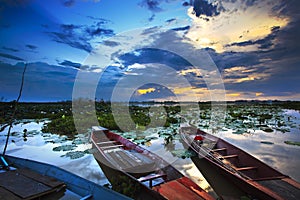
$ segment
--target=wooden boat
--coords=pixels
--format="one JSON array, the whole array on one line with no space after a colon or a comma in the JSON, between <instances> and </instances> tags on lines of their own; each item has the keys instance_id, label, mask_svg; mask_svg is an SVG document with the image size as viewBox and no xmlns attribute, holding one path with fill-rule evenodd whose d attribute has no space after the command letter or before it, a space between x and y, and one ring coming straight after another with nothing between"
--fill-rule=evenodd
<instances>
[{"instance_id":1,"label":"wooden boat","mask_svg":"<svg viewBox=\"0 0 300 200\"><path fill-rule=\"evenodd\" d=\"M60 168L52 165L31 160L5 155L5 159L1 156L0 175L0 199L3 200L40 199L81 199L83 200L88 199L92 200L95 199L129 199L129 198L114 191L87 180Z\"/></svg>"},{"instance_id":2,"label":"wooden boat","mask_svg":"<svg viewBox=\"0 0 300 200\"><path fill-rule=\"evenodd\" d=\"M215 199L191 180L183 175L171 165L157 155L114 133L102 127L96 126L98 127L93 127L91 138L94 150L94 156L105 174L111 183L113 188L119 186L118 191L135 199L177 199L192 199L196 200L201 199L206 199L208 200Z\"/></svg>"},{"instance_id":3,"label":"wooden boat","mask_svg":"<svg viewBox=\"0 0 300 200\"><path fill-rule=\"evenodd\" d=\"M263 162L237 147L227 142L222 139L202 131L194 127L180 127L180 135L185 144L189 146L198 156L193 157L192 159L197 167L201 169L201 162L206 161L217 173L221 174L228 180L241 190L253 198L266 200L269 199L291 199L295 200L300 199L300 184L288 176L283 174L275 169L269 166Z\"/></svg>"}]
</instances>

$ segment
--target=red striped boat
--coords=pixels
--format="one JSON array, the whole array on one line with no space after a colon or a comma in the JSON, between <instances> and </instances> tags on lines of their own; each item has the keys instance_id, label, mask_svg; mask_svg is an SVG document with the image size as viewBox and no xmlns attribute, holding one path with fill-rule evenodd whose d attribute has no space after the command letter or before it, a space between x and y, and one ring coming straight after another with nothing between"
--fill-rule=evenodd
<instances>
[{"instance_id":1,"label":"red striped boat","mask_svg":"<svg viewBox=\"0 0 300 200\"><path fill-rule=\"evenodd\" d=\"M202 131L192 126L180 127L180 135L185 144L199 156L191 157L195 165L201 170L201 169L205 163L215 170L218 174L220 174L238 188L253 198L266 200L271 199L283 199L300 200L300 184L287 175L285 175L256 158L239 148L227 142L222 139Z\"/></svg>"},{"instance_id":2,"label":"red striped boat","mask_svg":"<svg viewBox=\"0 0 300 200\"><path fill-rule=\"evenodd\" d=\"M120 192L135 199L162 199L179 200L183 199L204 200L202 199L210 200L215 199L196 184L193 181L186 177L171 165L157 155L114 133L102 127L97 126L92 129L91 141L93 146L93 154L99 165L108 179L112 184L112 186L121 186L121 190Z\"/></svg>"}]
</instances>

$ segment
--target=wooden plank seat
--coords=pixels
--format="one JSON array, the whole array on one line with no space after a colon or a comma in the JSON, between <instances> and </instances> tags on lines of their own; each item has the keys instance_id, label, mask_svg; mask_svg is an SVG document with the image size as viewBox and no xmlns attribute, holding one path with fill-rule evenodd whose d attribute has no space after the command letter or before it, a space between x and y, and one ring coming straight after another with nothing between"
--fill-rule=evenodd
<instances>
[{"instance_id":1,"label":"wooden plank seat","mask_svg":"<svg viewBox=\"0 0 300 200\"><path fill-rule=\"evenodd\" d=\"M122 144L118 145L105 146L99 147L102 149L109 149L121 147L124 147L124 145Z\"/></svg>"},{"instance_id":2,"label":"wooden plank seat","mask_svg":"<svg viewBox=\"0 0 300 200\"><path fill-rule=\"evenodd\" d=\"M250 166L246 167L234 168L238 171L242 171L251 170L256 170L259 168L255 166Z\"/></svg>"},{"instance_id":3,"label":"wooden plank seat","mask_svg":"<svg viewBox=\"0 0 300 200\"><path fill-rule=\"evenodd\" d=\"M142 177L138 179L140 182L144 182L149 181L149 187L151 188L153 184L152 185L152 181L156 179L161 178L165 180L166 180L167 175L165 174L150 174L144 177Z\"/></svg>"},{"instance_id":4,"label":"wooden plank seat","mask_svg":"<svg viewBox=\"0 0 300 200\"><path fill-rule=\"evenodd\" d=\"M155 162L146 156L141 153L136 152L134 151L126 150L119 148L118 149L114 149L104 150L105 154L109 160L115 167L120 168L125 171L132 173L137 173L141 171L146 172L152 172L157 169L156 168Z\"/></svg>"},{"instance_id":5,"label":"wooden plank seat","mask_svg":"<svg viewBox=\"0 0 300 200\"><path fill-rule=\"evenodd\" d=\"M213 149L210 151L215 152L226 151L228 149L226 148L219 148L217 149Z\"/></svg>"},{"instance_id":6,"label":"wooden plank seat","mask_svg":"<svg viewBox=\"0 0 300 200\"><path fill-rule=\"evenodd\" d=\"M235 154L232 155L228 155L220 157L224 159L236 158L239 156Z\"/></svg>"},{"instance_id":7,"label":"wooden plank seat","mask_svg":"<svg viewBox=\"0 0 300 200\"><path fill-rule=\"evenodd\" d=\"M110 144L116 143L116 141L105 141L103 142L98 142L95 144L99 145Z\"/></svg>"}]
</instances>

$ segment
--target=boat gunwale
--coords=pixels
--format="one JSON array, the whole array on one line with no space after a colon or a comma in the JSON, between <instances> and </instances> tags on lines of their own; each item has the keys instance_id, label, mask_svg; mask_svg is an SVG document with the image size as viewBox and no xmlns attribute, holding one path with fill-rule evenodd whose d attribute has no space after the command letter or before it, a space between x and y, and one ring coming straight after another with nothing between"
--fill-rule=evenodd
<instances>
[{"instance_id":1,"label":"boat gunwale","mask_svg":"<svg viewBox=\"0 0 300 200\"><path fill-rule=\"evenodd\" d=\"M250 186L250 189L256 189L263 193L262 196L265 196L262 198L273 199L284 199L284 198L274 191L262 185L257 181L254 179L246 179L233 173L233 172L229 170L225 167L216 162L215 162L207 156L202 156L202 158L203 158L214 166L221 170L222 173L226 176L230 175L235 184L239 183L243 183L245 187L246 185ZM216 139L216 146L218 142L222 142L231 147L232 148L236 149L255 160L256 161L266 166L283 176L277 176L271 177L267 177L269 178L264 180L272 180L279 179L283 180L287 182L296 188L299 188L300 184L288 176L283 174L277 170L263 162L257 158L246 152L240 148L218 137L211 134L205 132L199 129L196 130L200 130L201 134L208 135L211 137ZM183 132L181 127L180 132L181 137L186 145L187 145L198 155L198 159L201 159L201 158L198 152L192 144L190 144Z\"/></svg>"}]
</instances>

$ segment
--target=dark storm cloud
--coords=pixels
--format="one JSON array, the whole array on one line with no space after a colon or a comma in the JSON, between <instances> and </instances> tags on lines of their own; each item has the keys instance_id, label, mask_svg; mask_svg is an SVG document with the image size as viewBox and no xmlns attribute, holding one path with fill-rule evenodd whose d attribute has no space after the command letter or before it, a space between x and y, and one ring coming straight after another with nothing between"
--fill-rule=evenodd
<instances>
[{"instance_id":1,"label":"dark storm cloud","mask_svg":"<svg viewBox=\"0 0 300 200\"><path fill-rule=\"evenodd\" d=\"M102 21L100 21L90 26L80 25L68 24L64 24L60 25L59 31L47 32L52 38L53 41L60 43L66 44L74 48L80 49L85 51L89 53L90 52L91 52L93 48L90 42L90 40L94 39L96 37L108 37L114 35L114 31L110 29L106 29L102 27Z\"/></svg>"},{"instance_id":2,"label":"dark storm cloud","mask_svg":"<svg viewBox=\"0 0 300 200\"><path fill-rule=\"evenodd\" d=\"M91 38L98 36L113 36L114 34L113 30L109 29L106 29L98 27L93 26L91 27L87 27L85 31L86 31L87 34L88 32L88 37L92 37Z\"/></svg>"},{"instance_id":3,"label":"dark storm cloud","mask_svg":"<svg viewBox=\"0 0 300 200\"><path fill-rule=\"evenodd\" d=\"M79 38L74 37L74 35L66 33L54 32L50 32L52 38L55 42L69 45L71 47L86 51L86 52L90 53L92 51L92 47L90 43L85 40L83 40Z\"/></svg>"},{"instance_id":4,"label":"dark storm cloud","mask_svg":"<svg viewBox=\"0 0 300 200\"><path fill-rule=\"evenodd\" d=\"M216 5L211 4L206 0L195 0L192 2L193 8L193 12L198 18L201 15L211 16L215 16L220 14Z\"/></svg>"},{"instance_id":5,"label":"dark storm cloud","mask_svg":"<svg viewBox=\"0 0 300 200\"><path fill-rule=\"evenodd\" d=\"M13 52L18 52L20 50L13 48L3 46L2 49Z\"/></svg>"},{"instance_id":6,"label":"dark storm cloud","mask_svg":"<svg viewBox=\"0 0 300 200\"><path fill-rule=\"evenodd\" d=\"M190 26L185 26L183 27L174 28L171 30L176 31L185 31L190 29Z\"/></svg>"},{"instance_id":7,"label":"dark storm cloud","mask_svg":"<svg viewBox=\"0 0 300 200\"><path fill-rule=\"evenodd\" d=\"M258 1L259 0L246 0L245 2L246 6L251 6L255 5Z\"/></svg>"},{"instance_id":8,"label":"dark storm cloud","mask_svg":"<svg viewBox=\"0 0 300 200\"><path fill-rule=\"evenodd\" d=\"M173 18L165 21L168 23L170 23L176 21L176 20L177 19Z\"/></svg>"},{"instance_id":9,"label":"dark storm cloud","mask_svg":"<svg viewBox=\"0 0 300 200\"><path fill-rule=\"evenodd\" d=\"M198 17L201 15L211 16L215 16L219 14L218 7L217 5L214 5L210 3L206 0L190 0L189 2L185 2L181 5L186 6L190 5L193 6L193 10L194 14ZM163 11L163 9L161 7L161 3L165 2L168 3L173 1L175 0L143 0L138 4L142 7L144 7L154 13Z\"/></svg>"},{"instance_id":10,"label":"dark storm cloud","mask_svg":"<svg viewBox=\"0 0 300 200\"><path fill-rule=\"evenodd\" d=\"M61 1L63 5L63 6L67 7L71 7L75 4L75 0L61 0Z\"/></svg>"},{"instance_id":11,"label":"dark storm cloud","mask_svg":"<svg viewBox=\"0 0 300 200\"><path fill-rule=\"evenodd\" d=\"M143 0L139 2L138 5L142 7L147 9L152 12L152 14L148 19L148 21L153 21L156 15L155 14L155 13L163 11L163 8L161 8L161 3L169 3L177 0Z\"/></svg>"},{"instance_id":12,"label":"dark storm cloud","mask_svg":"<svg viewBox=\"0 0 300 200\"><path fill-rule=\"evenodd\" d=\"M31 50L33 50L37 49L37 46L30 44L26 44L28 45L24 45Z\"/></svg>"},{"instance_id":13,"label":"dark storm cloud","mask_svg":"<svg viewBox=\"0 0 300 200\"><path fill-rule=\"evenodd\" d=\"M160 6L161 2L164 2L160 0L143 0L138 4L142 7L145 7L149 10L153 12L158 12L162 11L162 7L161 9Z\"/></svg>"},{"instance_id":14,"label":"dark storm cloud","mask_svg":"<svg viewBox=\"0 0 300 200\"><path fill-rule=\"evenodd\" d=\"M1 57L5 58L19 61L23 61L23 59L19 57L12 55L4 53L0 53L0 57Z\"/></svg>"},{"instance_id":15,"label":"dark storm cloud","mask_svg":"<svg viewBox=\"0 0 300 200\"><path fill-rule=\"evenodd\" d=\"M63 62L57 63L64 66L67 66L77 68L79 69L81 66L81 64L80 63L76 63L68 60L64 60Z\"/></svg>"}]
</instances>

